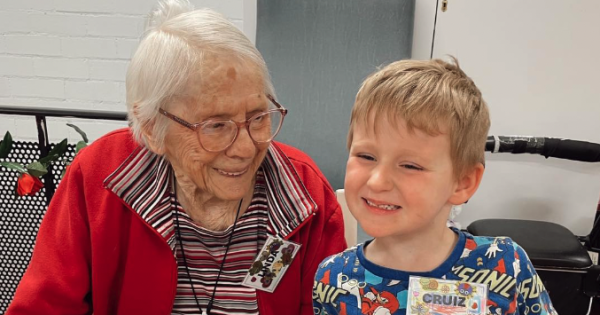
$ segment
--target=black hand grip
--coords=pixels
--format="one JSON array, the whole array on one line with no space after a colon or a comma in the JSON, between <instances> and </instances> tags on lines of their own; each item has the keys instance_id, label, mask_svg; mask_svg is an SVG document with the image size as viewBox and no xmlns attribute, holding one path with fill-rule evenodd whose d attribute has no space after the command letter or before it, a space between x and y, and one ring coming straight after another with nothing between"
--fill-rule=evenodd
<instances>
[{"instance_id":1,"label":"black hand grip","mask_svg":"<svg viewBox=\"0 0 600 315\"><path fill-rule=\"evenodd\" d=\"M600 144L583 141L564 139L541 137L513 136L489 136L486 142L485 150L494 153L511 153L515 154L526 153L544 155L546 158L551 157L570 160L589 162L600 162Z\"/></svg>"}]
</instances>

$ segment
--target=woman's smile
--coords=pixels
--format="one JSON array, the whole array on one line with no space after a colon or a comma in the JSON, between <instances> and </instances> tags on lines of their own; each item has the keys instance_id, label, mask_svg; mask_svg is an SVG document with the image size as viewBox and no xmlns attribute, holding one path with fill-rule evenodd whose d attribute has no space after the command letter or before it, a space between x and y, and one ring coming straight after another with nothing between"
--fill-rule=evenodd
<instances>
[{"instance_id":1,"label":"woman's smile","mask_svg":"<svg viewBox=\"0 0 600 315\"><path fill-rule=\"evenodd\" d=\"M229 177L239 177L243 175L248 171L249 167L247 167L240 170L229 170L214 168L219 174Z\"/></svg>"}]
</instances>

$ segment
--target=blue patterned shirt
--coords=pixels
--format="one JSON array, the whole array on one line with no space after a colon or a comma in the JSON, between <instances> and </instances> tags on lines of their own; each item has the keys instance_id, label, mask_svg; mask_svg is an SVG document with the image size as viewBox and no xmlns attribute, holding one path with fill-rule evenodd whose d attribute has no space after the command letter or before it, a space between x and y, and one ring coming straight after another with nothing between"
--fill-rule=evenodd
<instances>
[{"instance_id":1,"label":"blue patterned shirt","mask_svg":"<svg viewBox=\"0 0 600 315\"><path fill-rule=\"evenodd\" d=\"M486 237L474 236L465 232L454 230L459 236L457 244L449 258L437 268L429 272L407 272L378 266L365 258L363 249L368 246L370 241L348 249L343 252L325 259L320 265L316 275L313 290L314 313L319 315L336 314L343 315L358 314L363 315L406 314L408 282L410 275L425 277L480 283L488 286L487 314L497 315L506 314L557 315L546 290L524 250L509 238L503 237Z\"/></svg>"}]
</instances>

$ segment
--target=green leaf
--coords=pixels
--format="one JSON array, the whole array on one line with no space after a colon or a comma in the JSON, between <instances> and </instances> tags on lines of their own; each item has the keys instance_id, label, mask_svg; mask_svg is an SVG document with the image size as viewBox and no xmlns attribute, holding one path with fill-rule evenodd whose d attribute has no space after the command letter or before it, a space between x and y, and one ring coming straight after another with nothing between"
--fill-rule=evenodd
<instances>
[{"instance_id":1,"label":"green leaf","mask_svg":"<svg viewBox=\"0 0 600 315\"><path fill-rule=\"evenodd\" d=\"M51 163L57 162L60 158L64 156L67 151L68 145L67 139L63 139L60 143L56 144L53 148L48 154L48 155L40 159L39 162L47 168Z\"/></svg>"},{"instance_id":2,"label":"green leaf","mask_svg":"<svg viewBox=\"0 0 600 315\"><path fill-rule=\"evenodd\" d=\"M29 174L36 177L40 177L46 174L48 171L44 165L42 163L38 162L32 162L26 166L27 170Z\"/></svg>"},{"instance_id":3,"label":"green leaf","mask_svg":"<svg viewBox=\"0 0 600 315\"><path fill-rule=\"evenodd\" d=\"M87 143L88 143L88 139L86 133L83 131L77 126L73 124L67 123L67 126L71 127L77 131L82 137L84 142Z\"/></svg>"},{"instance_id":4,"label":"green leaf","mask_svg":"<svg viewBox=\"0 0 600 315\"><path fill-rule=\"evenodd\" d=\"M86 147L87 145L88 144L84 141L79 141L76 145L76 149L75 154L78 154L80 150Z\"/></svg>"},{"instance_id":5,"label":"green leaf","mask_svg":"<svg viewBox=\"0 0 600 315\"><path fill-rule=\"evenodd\" d=\"M55 155L56 157L50 160L52 161L64 155L67 150L68 142L67 144L67 139L64 139L64 140L54 146L54 148L49 152L47 156L51 156Z\"/></svg>"},{"instance_id":6,"label":"green leaf","mask_svg":"<svg viewBox=\"0 0 600 315\"><path fill-rule=\"evenodd\" d=\"M49 155L39 160L40 163L46 167L47 167L53 162L57 161L59 158L59 156L57 155Z\"/></svg>"},{"instance_id":7,"label":"green leaf","mask_svg":"<svg viewBox=\"0 0 600 315\"><path fill-rule=\"evenodd\" d=\"M1 144L0 145L0 158L7 158L12 148L12 141L13 143L12 137L9 131L7 131Z\"/></svg>"},{"instance_id":8,"label":"green leaf","mask_svg":"<svg viewBox=\"0 0 600 315\"><path fill-rule=\"evenodd\" d=\"M21 173L27 173L27 170L23 165L19 163L7 162L0 162L0 166L1 165L7 168L15 170Z\"/></svg>"}]
</instances>

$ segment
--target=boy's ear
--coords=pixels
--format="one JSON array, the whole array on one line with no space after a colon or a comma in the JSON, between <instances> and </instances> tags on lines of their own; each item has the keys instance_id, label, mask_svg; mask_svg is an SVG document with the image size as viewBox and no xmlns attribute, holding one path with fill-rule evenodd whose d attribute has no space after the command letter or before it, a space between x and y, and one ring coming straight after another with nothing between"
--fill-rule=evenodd
<instances>
[{"instance_id":1,"label":"boy's ear","mask_svg":"<svg viewBox=\"0 0 600 315\"><path fill-rule=\"evenodd\" d=\"M484 172L484 168L483 164L479 163L457 181L457 185L454 192L449 201L452 205L458 205L466 203L473 195L477 190L480 184Z\"/></svg>"},{"instance_id":2,"label":"boy's ear","mask_svg":"<svg viewBox=\"0 0 600 315\"><path fill-rule=\"evenodd\" d=\"M142 134L145 140L147 146L150 150L158 155L164 155L164 146L159 143L158 142L154 134L154 127L155 121L149 121L147 122L142 122L141 128ZM134 104L133 114L138 121L142 121L139 116L138 105Z\"/></svg>"}]
</instances>

